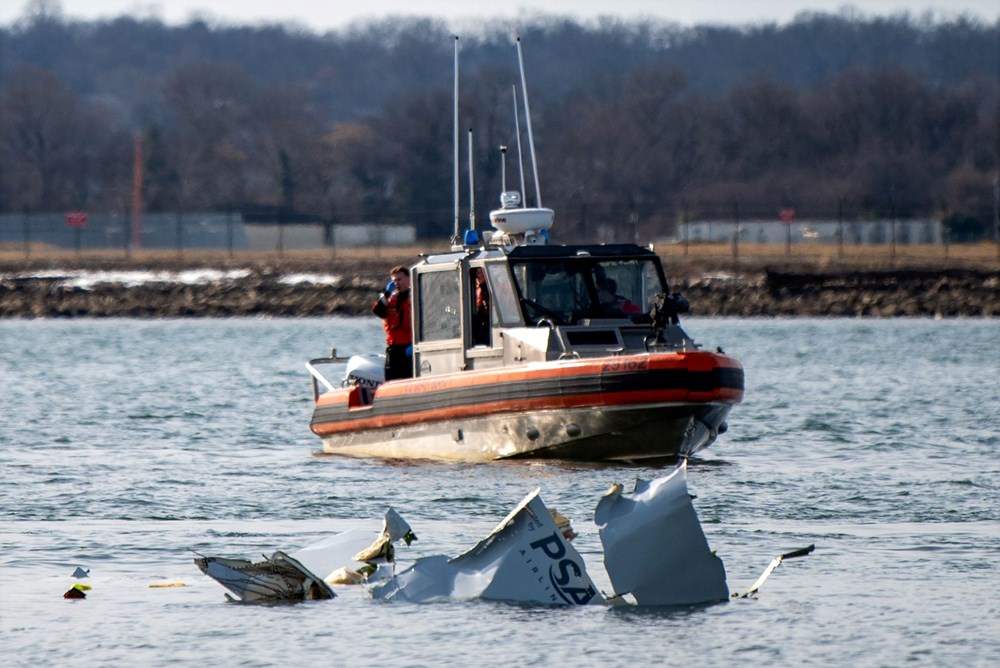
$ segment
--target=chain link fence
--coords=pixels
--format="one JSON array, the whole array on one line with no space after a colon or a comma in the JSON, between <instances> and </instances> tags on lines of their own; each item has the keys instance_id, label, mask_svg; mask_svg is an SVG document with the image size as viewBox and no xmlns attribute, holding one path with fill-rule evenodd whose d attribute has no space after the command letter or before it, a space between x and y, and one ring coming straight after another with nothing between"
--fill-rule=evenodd
<instances>
[{"instance_id":1,"label":"chain link fence","mask_svg":"<svg viewBox=\"0 0 1000 668\"><path fill-rule=\"evenodd\" d=\"M146 213L137 227L128 213L68 213L0 214L0 251L23 253L25 257L52 251L120 251L127 257L136 249L183 253L187 250L244 251L269 251L281 254L286 250L358 247L411 246L418 242L415 225L335 224L320 221L290 222L245 219L241 213ZM717 218L683 219L672 226L672 233L639 240L635 219L596 225L596 238L577 238L578 223L568 215L559 220L553 238L555 242L604 243L653 241L672 255L751 257L808 256L844 257L856 254L894 258L948 258L953 251L948 227L937 219L893 220L797 219L790 213L785 220ZM996 241L995 257L1000 261L1000 241Z\"/></svg>"},{"instance_id":2,"label":"chain link fence","mask_svg":"<svg viewBox=\"0 0 1000 668\"><path fill-rule=\"evenodd\" d=\"M154 249L182 251L186 249L227 249L231 252L247 248L247 238L244 226L239 214L211 213L167 213L145 214L139 226L134 226L130 215L117 213L88 214L77 211L64 214L0 214L0 243L9 250L20 248L27 255L36 250L73 249L77 251L121 248L126 255L134 248Z\"/></svg>"}]
</instances>

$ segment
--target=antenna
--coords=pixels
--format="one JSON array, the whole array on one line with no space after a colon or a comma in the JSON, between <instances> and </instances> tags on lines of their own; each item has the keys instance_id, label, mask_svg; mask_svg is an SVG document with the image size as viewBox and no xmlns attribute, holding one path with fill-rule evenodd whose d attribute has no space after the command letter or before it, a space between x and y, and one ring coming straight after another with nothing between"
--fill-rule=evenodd
<instances>
[{"instance_id":1,"label":"antenna","mask_svg":"<svg viewBox=\"0 0 1000 668\"><path fill-rule=\"evenodd\" d=\"M524 176L524 172L521 140L518 117L519 115L518 110L516 89L516 85L512 85L514 113L515 129L517 143L518 163L520 178L520 192L525 202L527 197Z\"/></svg>"},{"instance_id":2,"label":"antenna","mask_svg":"<svg viewBox=\"0 0 1000 668\"><path fill-rule=\"evenodd\" d=\"M474 177L473 152L473 129L469 127L468 136L469 140L468 145L469 171L470 212L469 210L470 230L476 230L475 217Z\"/></svg>"},{"instance_id":3,"label":"antenna","mask_svg":"<svg viewBox=\"0 0 1000 668\"><path fill-rule=\"evenodd\" d=\"M505 145L501 145L500 147L502 163L502 170L501 175L502 181L501 192L504 193L506 192L506 156L507 148Z\"/></svg>"},{"instance_id":4,"label":"antenna","mask_svg":"<svg viewBox=\"0 0 1000 668\"><path fill-rule=\"evenodd\" d=\"M459 67L458 50L459 38L455 35L454 50L454 86L453 101L454 131L453 142L453 185L454 207L454 239L459 240L459 121Z\"/></svg>"},{"instance_id":5,"label":"antenna","mask_svg":"<svg viewBox=\"0 0 1000 668\"><path fill-rule=\"evenodd\" d=\"M526 123L528 132L530 156L532 164L536 194L536 206L542 208L542 201L539 183L537 163L533 137L532 128L526 83L523 56L520 37L516 41L518 55L526 118Z\"/></svg>"}]
</instances>

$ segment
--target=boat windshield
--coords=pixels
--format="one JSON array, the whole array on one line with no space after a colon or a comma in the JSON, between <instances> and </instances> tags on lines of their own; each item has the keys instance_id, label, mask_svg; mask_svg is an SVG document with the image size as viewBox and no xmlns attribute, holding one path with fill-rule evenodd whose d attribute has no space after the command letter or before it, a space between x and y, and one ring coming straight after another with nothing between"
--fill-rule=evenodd
<instances>
[{"instance_id":1,"label":"boat windshield","mask_svg":"<svg viewBox=\"0 0 1000 668\"><path fill-rule=\"evenodd\" d=\"M573 324L583 318L628 318L641 321L650 311L654 297L665 290L659 265L652 259L602 260L590 257L561 259L527 260L512 263L512 268L525 321L533 325L547 320L556 325Z\"/></svg>"}]
</instances>

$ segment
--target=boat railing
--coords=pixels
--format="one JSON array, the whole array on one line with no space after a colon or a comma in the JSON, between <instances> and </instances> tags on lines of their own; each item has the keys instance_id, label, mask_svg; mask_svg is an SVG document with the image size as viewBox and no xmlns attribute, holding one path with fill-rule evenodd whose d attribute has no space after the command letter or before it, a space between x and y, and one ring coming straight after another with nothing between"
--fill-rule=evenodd
<instances>
[{"instance_id":1,"label":"boat railing","mask_svg":"<svg viewBox=\"0 0 1000 668\"><path fill-rule=\"evenodd\" d=\"M338 356L336 348L332 349L330 357L310 359L305 365L311 376L311 380L313 392L313 400L316 401L322 392L320 390L320 384L324 387L326 391L331 391L337 388L316 366L339 364L345 364L350 358Z\"/></svg>"}]
</instances>

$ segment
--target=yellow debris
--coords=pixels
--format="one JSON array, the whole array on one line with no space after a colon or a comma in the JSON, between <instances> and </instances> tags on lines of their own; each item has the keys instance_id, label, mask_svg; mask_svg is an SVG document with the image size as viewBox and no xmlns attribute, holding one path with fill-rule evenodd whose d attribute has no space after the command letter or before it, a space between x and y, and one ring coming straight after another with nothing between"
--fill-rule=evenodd
<instances>
[{"instance_id":1,"label":"yellow debris","mask_svg":"<svg viewBox=\"0 0 1000 668\"><path fill-rule=\"evenodd\" d=\"M164 588L185 587L189 586L185 583L180 581L166 581L164 582L155 582L148 585L149 588Z\"/></svg>"},{"instance_id":2,"label":"yellow debris","mask_svg":"<svg viewBox=\"0 0 1000 668\"><path fill-rule=\"evenodd\" d=\"M353 556L353 561L368 562L380 558L384 558L388 562L392 562L394 555L394 548L388 535L383 534L369 547Z\"/></svg>"},{"instance_id":3,"label":"yellow debris","mask_svg":"<svg viewBox=\"0 0 1000 668\"><path fill-rule=\"evenodd\" d=\"M566 540L573 540L577 535L571 526L571 522L569 518L554 509L550 509L550 514L557 527L562 533Z\"/></svg>"},{"instance_id":4,"label":"yellow debris","mask_svg":"<svg viewBox=\"0 0 1000 668\"><path fill-rule=\"evenodd\" d=\"M355 570L343 567L334 571L325 578L325 582L331 585L351 585L362 584L365 579L361 573Z\"/></svg>"}]
</instances>

